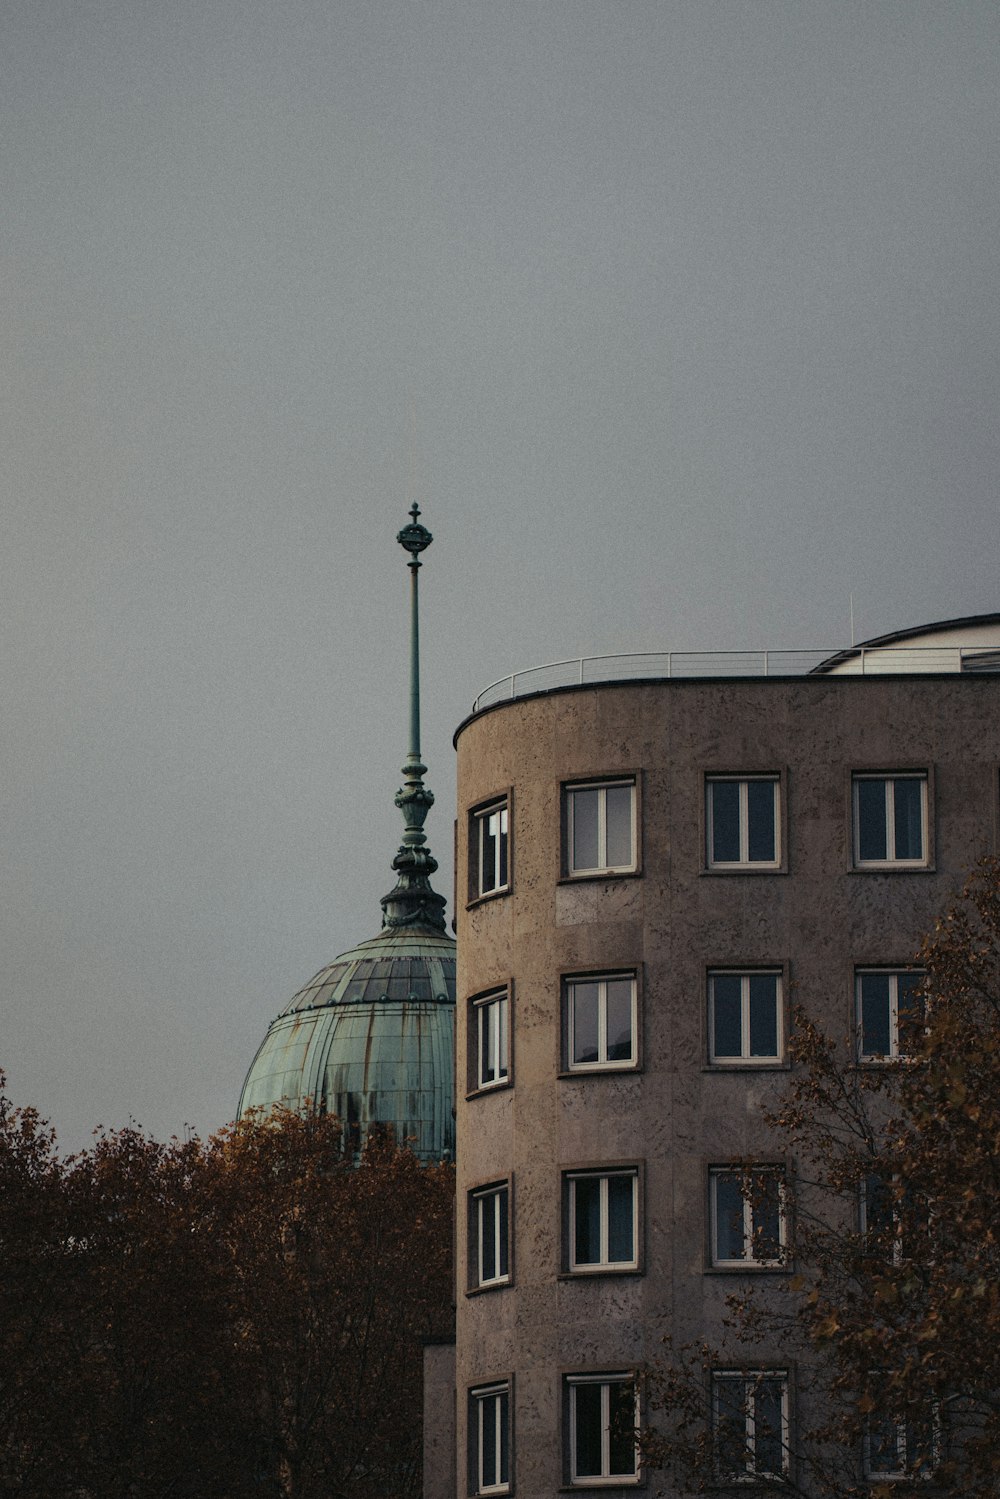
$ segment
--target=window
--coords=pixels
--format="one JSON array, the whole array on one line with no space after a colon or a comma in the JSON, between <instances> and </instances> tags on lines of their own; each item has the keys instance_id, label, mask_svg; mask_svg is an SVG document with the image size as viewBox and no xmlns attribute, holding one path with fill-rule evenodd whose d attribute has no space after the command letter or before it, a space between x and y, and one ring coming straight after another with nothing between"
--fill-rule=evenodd
<instances>
[{"instance_id":1,"label":"window","mask_svg":"<svg viewBox=\"0 0 1000 1499\"><path fill-rule=\"evenodd\" d=\"M924 1010L924 974L917 970L892 971L884 970L858 971L856 978L856 1011L859 1060L884 1060L903 1056L913 1051L921 1028Z\"/></svg>"},{"instance_id":2,"label":"window","mask_svg":"<svg viewBox=\"0 0 1000 1499\"><path fill-rule=\"evenodd\" d=\"M710 973L708 979L709 1033L709 1054L711 1062L757 1064L780 1061L783 1054L782 980L780 972L734 972L716 971Z\"/></svg>"},{"instance_id":3,"label":"window","mask_svg":"<svg viewBox=\"0 0 1000 1499\"><path fill-rule=\"evenodd\" d=\"M869 1253L883 1255L894 1264L901 1264L903 1251L900 1209L900 1186L898 1177L888 1181L873 1172L863 1178L859 1188L859 1227Z\"/></svg>"},{"instance_id":4,"label":"window","mask_svg":"<svg viewBox=\"0 0 1000 1499\"><path fill-rule=\"evenodd\" d=\"M754 1167L747 1171L730 1168L713 1168L710 1174L711 1261L714 1267L771 1267L781 1264L786 1241L785 1184L783 1171L777 1167Z\"/></svg>"},{"instance_id":5,"label":"window","mask_svg":"<svg viewBox=\"0 0 1000 1499\"><path fill-rule=\"evenodd\" d=\"M565 1061L569 1070L583 1070L610 1067L633 1067L636 1062L636 979L634 975L621 974L567 979L564 986Z\"/></svg>"},{"instance_id":6,"label":"window","mask_svg":"<svg viewBox=\"0 0 1000 1499\"><path fill-rule=\"evenodd\" d=\"M938 1458L938 1423L932 1418L917 1422L897 1419L890 1416L876 1414L868 1418L863 1441L864 1473L868 1479L930 1478Z\"/></svg>"},{"instance_id":7,"label":"window","mask_svg":"<svg viewBox=\"0 0 1000 1499\"><path fill-rule=\"evenodd\" d=\"M509 996L507 988L476 997L472 1002L472 1023L470 1029L470 1041L474 1049L470 1074L470 1088L474 1090L498 1086L509 1081Z\"/></svg>"},{"instance_id":8,"label":"window","mask_svg":"<svg viewBox=\"0 0 1000 1499\"><path fill-rule=\"evenodd\" d=\"M852 777L854 845L854 862L856 866L902 866L919 867L927 865L927 776L923 773L893 775L875 774L856 774Z\"/></svg>"},{"instance_id":9,"label":"window","mask_svg":"<svg viewBox=\"0 0 1000 1499\"><path fill-rule=\"evenodd\" d=\"M569 787L565 788L566 867L568 875L615 873L632 871L636 868L635 809L635 781L628 780Z\"/></svg>"},{"instance_id":10,"label":"window","mask_svg":"<svg viewBox=\"0 0 1000 1499\"><path fill-rule=\"evenodd\" d=\"M569 1376L566 1382L568 1406L568 1475L570 1483L584 1485L608 1480L635 1481L638 1473L638 1459L636 1443L637 1407L635 1379L630 1373L605 1373L591 1375Z\"/></svg>"},{"instance_id":11,"label":"window","mask_svg":"<svg viewBox=\"0 0 1000 1499\"><path fill-rule=\"evenodd\" d=\"M712 1427L715 1464L719 1480L725 1482L743 1482L787 1477L789 1467L789 1416L788 1379L786 1371L717 1371L712 1377Z\"/></svg>"},{"instance_id":12,"label":"window","mask_svg":"<svg viewBox=\"0 0 1000 1499\"><path fill-rule=\"evenodd\" d=\"M508 1492L510 1485L510 1388L507 1382L470 1390L469 1436L470 1450L470 1487L475 1495Z\"/></svg>"},{"instance_id":13,"label":"window","mask_svg":"<svg viewBox=\"0 0 1000 1499\"><path fill-rule=\"evenodd\" d=\"M509 1281L509 1183L505 1182L474 1191L470 1194L469 1235L469 1276L471 1288L502 1285Z\"/></svg>"},{"instance_id":14,"label":"window","mask_svg":"<svg viewBox=\"0 0 1000 1499\"><path fill-rule=\"evenodd\" d=\"M473 865L470 898L475 899L506 890L509 884L509 815L508 800L504 798L472 813L472 845Z\"/></svg>"},{"instance_id":15,"label":"window","mask_svg":"<svg viewBox=\"0 0 1000 1499\"><path fill-rule=\"evenodd\" d=\"M638 1268L637 1241L638 1173L633 1167L623 1170L567 1173L564 1179L568 1249L567 1261L569 1272L588 1272L606 1270L629 1270Z\"/></svg>"},{"instance_id":16,"label":"window","mask_svg":"<svg viewBox=\"0 0 1000 1499\"><path fill-rule=\"evenodd\" d=\"M885 1178L875 1173L868 1173L859 1184L859 1227L867 1251L896 1265L902 1264L905 1252L904 1234L919 1233L928 1225L931 1209L926 1198L912 1190L911 1186L896 1175Z\"/></svg>"},{"instance_id":17,"label":"window","mask_svg":"<svg viewBox=\"0 0 1000 1499\"><path fill-rule=\"evenodd\" d=\"M741 777L708 777L706 789L707 864L712 869L777 869L780 864L779 780L777 776Z\"/></svg>"}]
</instances>

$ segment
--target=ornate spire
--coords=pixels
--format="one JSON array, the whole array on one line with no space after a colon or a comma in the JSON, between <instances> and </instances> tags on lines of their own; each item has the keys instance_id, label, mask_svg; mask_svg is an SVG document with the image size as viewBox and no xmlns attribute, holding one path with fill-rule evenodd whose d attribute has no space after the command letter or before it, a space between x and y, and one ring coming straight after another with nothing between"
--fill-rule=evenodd
<instances>
[{"instance_id":1,"label":"ornate spire","mask_svg":"<svg viewBox=\"0 0 1000 1499\"><path fill-rule=\"evenodd\" d=\"M405 785L396 793L395 804L402 812L404 824L402 843L392 863L398 877L396 887L382 899L383 927L396 928L415 926L445 931L445 898L432 889L429 878L439 866L427 847L423 824L435 797L421 780L427 768L421 761L420 744L418 571L420 567L419 554L432 543L432 535L418 520L420 512L415 502L410 511L411 521L398 533L397 540L410 555L411 590L409 748L402 771Z\"/></svg>"}]
</instances>

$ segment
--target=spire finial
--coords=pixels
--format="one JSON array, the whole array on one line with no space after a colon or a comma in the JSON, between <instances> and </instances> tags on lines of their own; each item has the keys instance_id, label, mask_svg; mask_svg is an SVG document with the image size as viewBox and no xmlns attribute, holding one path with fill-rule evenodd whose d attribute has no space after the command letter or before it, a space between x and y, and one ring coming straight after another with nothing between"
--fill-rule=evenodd
<instances>
[{"instance_id":1,"label":"spire finial","mask_svg":"<svg viewBox=\"0 0 1000 1499\"><path fill-rule=\"evenodd\" d=\"M395 804L403 813L404 829L403 839L392 865L398 876L396 888L382 899L384 927L423 926L445 931L444 898L432 889L429 878L439 867L426 845L423 823L434 800L433 794L423 783L424 766L420 753L419 640L418 576L419 556L432 542L432 535L419 521L420 510L415 500L410 510L410 522L398 533L397 540L411 556L408 565L411 573L410 686L410 722L409 749L402 771L405 783L395 796Z\"/></svg>"},{"instance_id":2,"label":"spire finial","mask_svg":"<svg viewBox=\"0 0 1000 1499\"><path fill-rule=\"evenodd\" d=\"M415 569L421 565L418 559L418 554L427 548L433 540L431 533L417 520L421 512L415 500L409 512L411 519L410 524L406 526L398 533L397 540L411 555L411 561L406 565Z\"/></svg>"}]
</instances>

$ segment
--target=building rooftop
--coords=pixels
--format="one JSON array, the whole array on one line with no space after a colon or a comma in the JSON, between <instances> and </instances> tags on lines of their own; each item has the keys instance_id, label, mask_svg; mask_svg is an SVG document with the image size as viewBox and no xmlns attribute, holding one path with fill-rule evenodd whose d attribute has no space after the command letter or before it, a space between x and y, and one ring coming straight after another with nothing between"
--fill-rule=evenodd
<instances>
[{"instance_id":1,"label":"building rooftop","mask_svg":"<svg viewBox=\"0 0 1000 1499\"><path fill-rule=\"evenodd\" d=\"M1000 613L990 613L925 624L878 637L843 648L799 648L695 652L683 651L598 655L556 661L515 671L490 684L474 700L471 716L510 699L579 686L648 680L790 677L816 675L952 674L961 672L1000 671Z\"/></svg>"}]
</instances>

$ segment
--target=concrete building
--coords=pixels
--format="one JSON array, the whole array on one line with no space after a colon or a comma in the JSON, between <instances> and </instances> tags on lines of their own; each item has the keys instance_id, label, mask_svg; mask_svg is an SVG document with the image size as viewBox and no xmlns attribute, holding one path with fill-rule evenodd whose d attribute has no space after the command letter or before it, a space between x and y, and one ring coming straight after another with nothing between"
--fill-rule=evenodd
<instances>
[{"instance_id":1,"label":"concrete building","mask_svg":"<svg viewBox=\"0 0 1000 1499\"><path fill-rule=\"evenodd\" d=\"M833 1035L854 1035L860 1059L894 1056L919 941L978 856L997 849L1000 740L1000 614L909 630L829 657L686 658L568 663L497 683L458 729L457 1322L455 1347L427 1350L427 1499L514 1492L522 1499L549 1499L563 1489L598 1489L619 1499L648 1483L614 1418L634 1407L633 1375L669 1331L678 1342L719 1339L726 1295L741 1280L773 1270L783 1232L782 1161L760 1112L787 1082L790 993ZM761 1349L757 1442L749 1429L746 1480L782 1461L759 1434L796 1422L795 1388L779 1348ZM718 1370L713 1407L728 1419L754 1420L732 1371ZM756 1204L745 1204L732 1159L760 1161Z\"/></svg>"}]
</instances>

